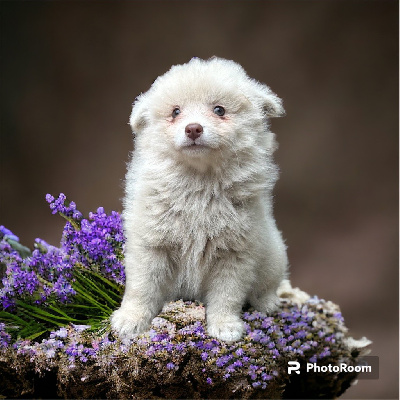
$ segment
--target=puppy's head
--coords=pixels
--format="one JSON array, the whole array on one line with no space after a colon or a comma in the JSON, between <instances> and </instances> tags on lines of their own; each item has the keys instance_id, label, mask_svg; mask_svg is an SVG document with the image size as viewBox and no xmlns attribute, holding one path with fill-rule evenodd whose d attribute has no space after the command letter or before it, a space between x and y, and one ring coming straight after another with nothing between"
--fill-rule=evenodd
<instances>
[{"instance_id":1,"label":"puppy's head","mask_svg":"<svg viewBox=\"0 0 400 400\"><path fill-rule=\"evenodd\" d=\"M195 58L186 64L174 66L155 81L149 91L139 96L134 105L130 119L130 123L134 133L148 137L148 143L175 156L188 159L212 157L232 154L247 146L254 146L257 142L257 137L266 133L267 129L266 119L284 114L281 101L267 86L250 78L238 63L218 58L212 58L206 61Z\"/></svg>"}]
</instances>

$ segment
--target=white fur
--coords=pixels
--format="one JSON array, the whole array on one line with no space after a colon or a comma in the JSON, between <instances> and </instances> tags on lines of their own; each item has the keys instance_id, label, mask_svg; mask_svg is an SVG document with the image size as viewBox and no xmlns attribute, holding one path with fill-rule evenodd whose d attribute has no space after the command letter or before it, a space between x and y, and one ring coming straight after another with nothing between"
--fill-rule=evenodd
<instances>
[{"instance_id":1,"label":"white fur","mask_svg":"<svg viewBox=\"0 0 400 400\"><path fill-rule=\"evenodd\" d=\"M149 91L139 96L133 107L130 123L136 136L134 154L126 175L126 194L123 213L126 242L125 252L126 288L121 307L113 313L111 320L113 329L124 338L146 330L165 302L177 299L196 299L205 302L208 334L224 341L234 341L241 338L244 328L240 315L242 307L247 300L259 311L268 313L274 310L278 300L276 292L281 281L285 278L288 264L285 246L272 214L272 189L279 174L271 156L276 147L273 133L268 130L267 119L284 113L280 99L266 86L248 77L242 67L232 61L216 58L205 61L195 58L186 64L174 66L165 74L156 80ZM194 123L202 124L203 133L195 142L197 146L188 146L194 142L185 135L185 126ZM227 111L222 118L212 111L217 104ZM181 112L175 119L172 112L178 105Z\"/></svg>"}]
</instances>

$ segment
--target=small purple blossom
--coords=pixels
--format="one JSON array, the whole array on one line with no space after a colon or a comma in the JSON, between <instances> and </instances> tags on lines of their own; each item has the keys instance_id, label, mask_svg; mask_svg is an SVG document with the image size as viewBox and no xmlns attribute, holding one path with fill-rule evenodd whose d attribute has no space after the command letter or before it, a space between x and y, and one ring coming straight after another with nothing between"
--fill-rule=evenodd
<instances>
[{"instance_id":1,"label":"small purple blossom","mask_svg":"<svg viewBox=\"0 0 400 400\"><path fill-rule=\"evenodd\" d=\"M243 348L238 348L235 352L236 356L239 357L243 356L244 352Z\"/></svg>"},{"instance_id":2,"label":"small purple blossom","mask_svg":"<svg viewBox=\"0 0 400 400\"><path fill-rule=\"evenodd\" d=\"M167 364L166 367L168 370L171 370L175 368L175 364L172 362L171 362Z\"/></svg>"},{"instance_id":3,"label":"small purple blossom","mask_svg":"<svg viewBox=\"0 0 400 400\"><path fill-rule=\"evenodd\" d=\"M11 335L6 332L5 329L6 327L4 323L0 323L0 349L2 348L6 348L10 345L11 339Z\"/></svg>"},{"instance_id":4,"label":"small purple blossom","mask_svg":"<svg viewBox=\"0 0 400 400\"><path fill-rule=\"evenodd\" d=\"M0 239L4 240L9 239L19 242L19 237L17 236L11 231L2 225L0 225Z\"/></svg>"},{"instance_id":5,"label":"small purple blossom","mask_svg":"<svg viewBox=\"0 0 400 400\"><path fill-rule=\"evenodd\" d=\"M186 346L186 344L184 343L178 343L175 345L175 349L179 352L181 352L185 350Z\"/></svg>"},{"instance_id":6,"label":"small purple blossom","mask_svg":"<svg viewBox=\"0 0 400 400\"><path fill-rule=\"evenodd\" d=\"M329 347L325 347L323 351L318 355L318 358L321 359L326 357L330 355L331 353Z\"/></svg>"},{"instance_id":7,"label":"small purple blossom","mask_svg":"<svg viewBox=\"0 0 400 400\"><path fill-rule=\"evenodd\" d=\"M229 360L227 356L222 356L218 358L217 357L216 363L217 367L221 367L225 365Z\"/></svg>"},{"instance_id":8,"label":"small purple blossom","mask_svg":"<svg viewBox=\"0 0 400 400\"><path fill-rule=\"evenodd\" d=\"M310 363L316 363L318 358L316 354L314 354L309 360Z\"/></svg>"},{"instance_id":9,"label":"small purple blossom","mask_svg":"<svg viewBox=\"0 0 400 400\"><path fill-rule=\"evenodd\" d=\"M63 327L58 330L50 334L50 338L54 338L57 337L62 338L66 338L68 336L68 332L67 328Z\"/></svg>"}]
</instances>

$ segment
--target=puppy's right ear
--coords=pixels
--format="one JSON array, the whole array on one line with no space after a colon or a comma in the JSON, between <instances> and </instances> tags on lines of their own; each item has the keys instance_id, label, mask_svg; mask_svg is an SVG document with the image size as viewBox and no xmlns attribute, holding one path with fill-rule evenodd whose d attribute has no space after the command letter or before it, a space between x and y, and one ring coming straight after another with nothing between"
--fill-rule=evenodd
<instances>
[{"instance_id":1,"label":"puppy's right ear","mask_svg":"<svg viewBox=\"0 0 400 400\"><path fill-rule=\"evenodd\" d=\"M276 117L280 117L286 114L282 104L282 101L267 85L254 81L256 88L256 97L261 104L261 106L264 110L265 114L268 118Z\"/></svg>"},{"instance_id":2,"label":"puppy's right ear","mask_svg":"<svg viewBox=\"0 0 400 400\"><path fill-rule=\"evenodd\" d=\"M133 105L132 111L130 117L130 125L134 133L136 134L142 131L147 124L149 120L149 112L146 103L147 103L145 94L141 94L136 100Z\"/></svg>"}]
</instances>

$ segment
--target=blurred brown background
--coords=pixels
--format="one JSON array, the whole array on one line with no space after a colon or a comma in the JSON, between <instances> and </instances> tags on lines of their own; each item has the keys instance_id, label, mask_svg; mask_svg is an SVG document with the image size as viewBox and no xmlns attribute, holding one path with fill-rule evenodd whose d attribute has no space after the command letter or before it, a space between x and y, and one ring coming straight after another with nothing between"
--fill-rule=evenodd
<instances>
[{"instance_id":1,"label":"blurred brown background","mask_svg":"<svg viewBox=\"0 0 400 400\"><path fill-rule=\"evenodd\" d=\"M356 337L366 336L374 341L372 354L380 357L380 380L361 381L347 392L343 398L398 398L398 47L398 1L167 1L1 2L1 213L0 222L20 236L22 242L31 246L36 236L58 245L63 225L61 218L52 215L44 198L46 193L64 192L85 214L103 204L107 210L121 210L122 182L132 141L128 120L132 102L139 93L148 89L154 79L173 64L185 62L194 56L205 58L216 55L240 62L251 76L266 83L284 100L287 116L272 121L272 130L277 133L280 147L276 157L282 172L276 191L276 218L288 244L293 284L312 294L339 303L352 334Z\"/></svg>"}]
</instances>

